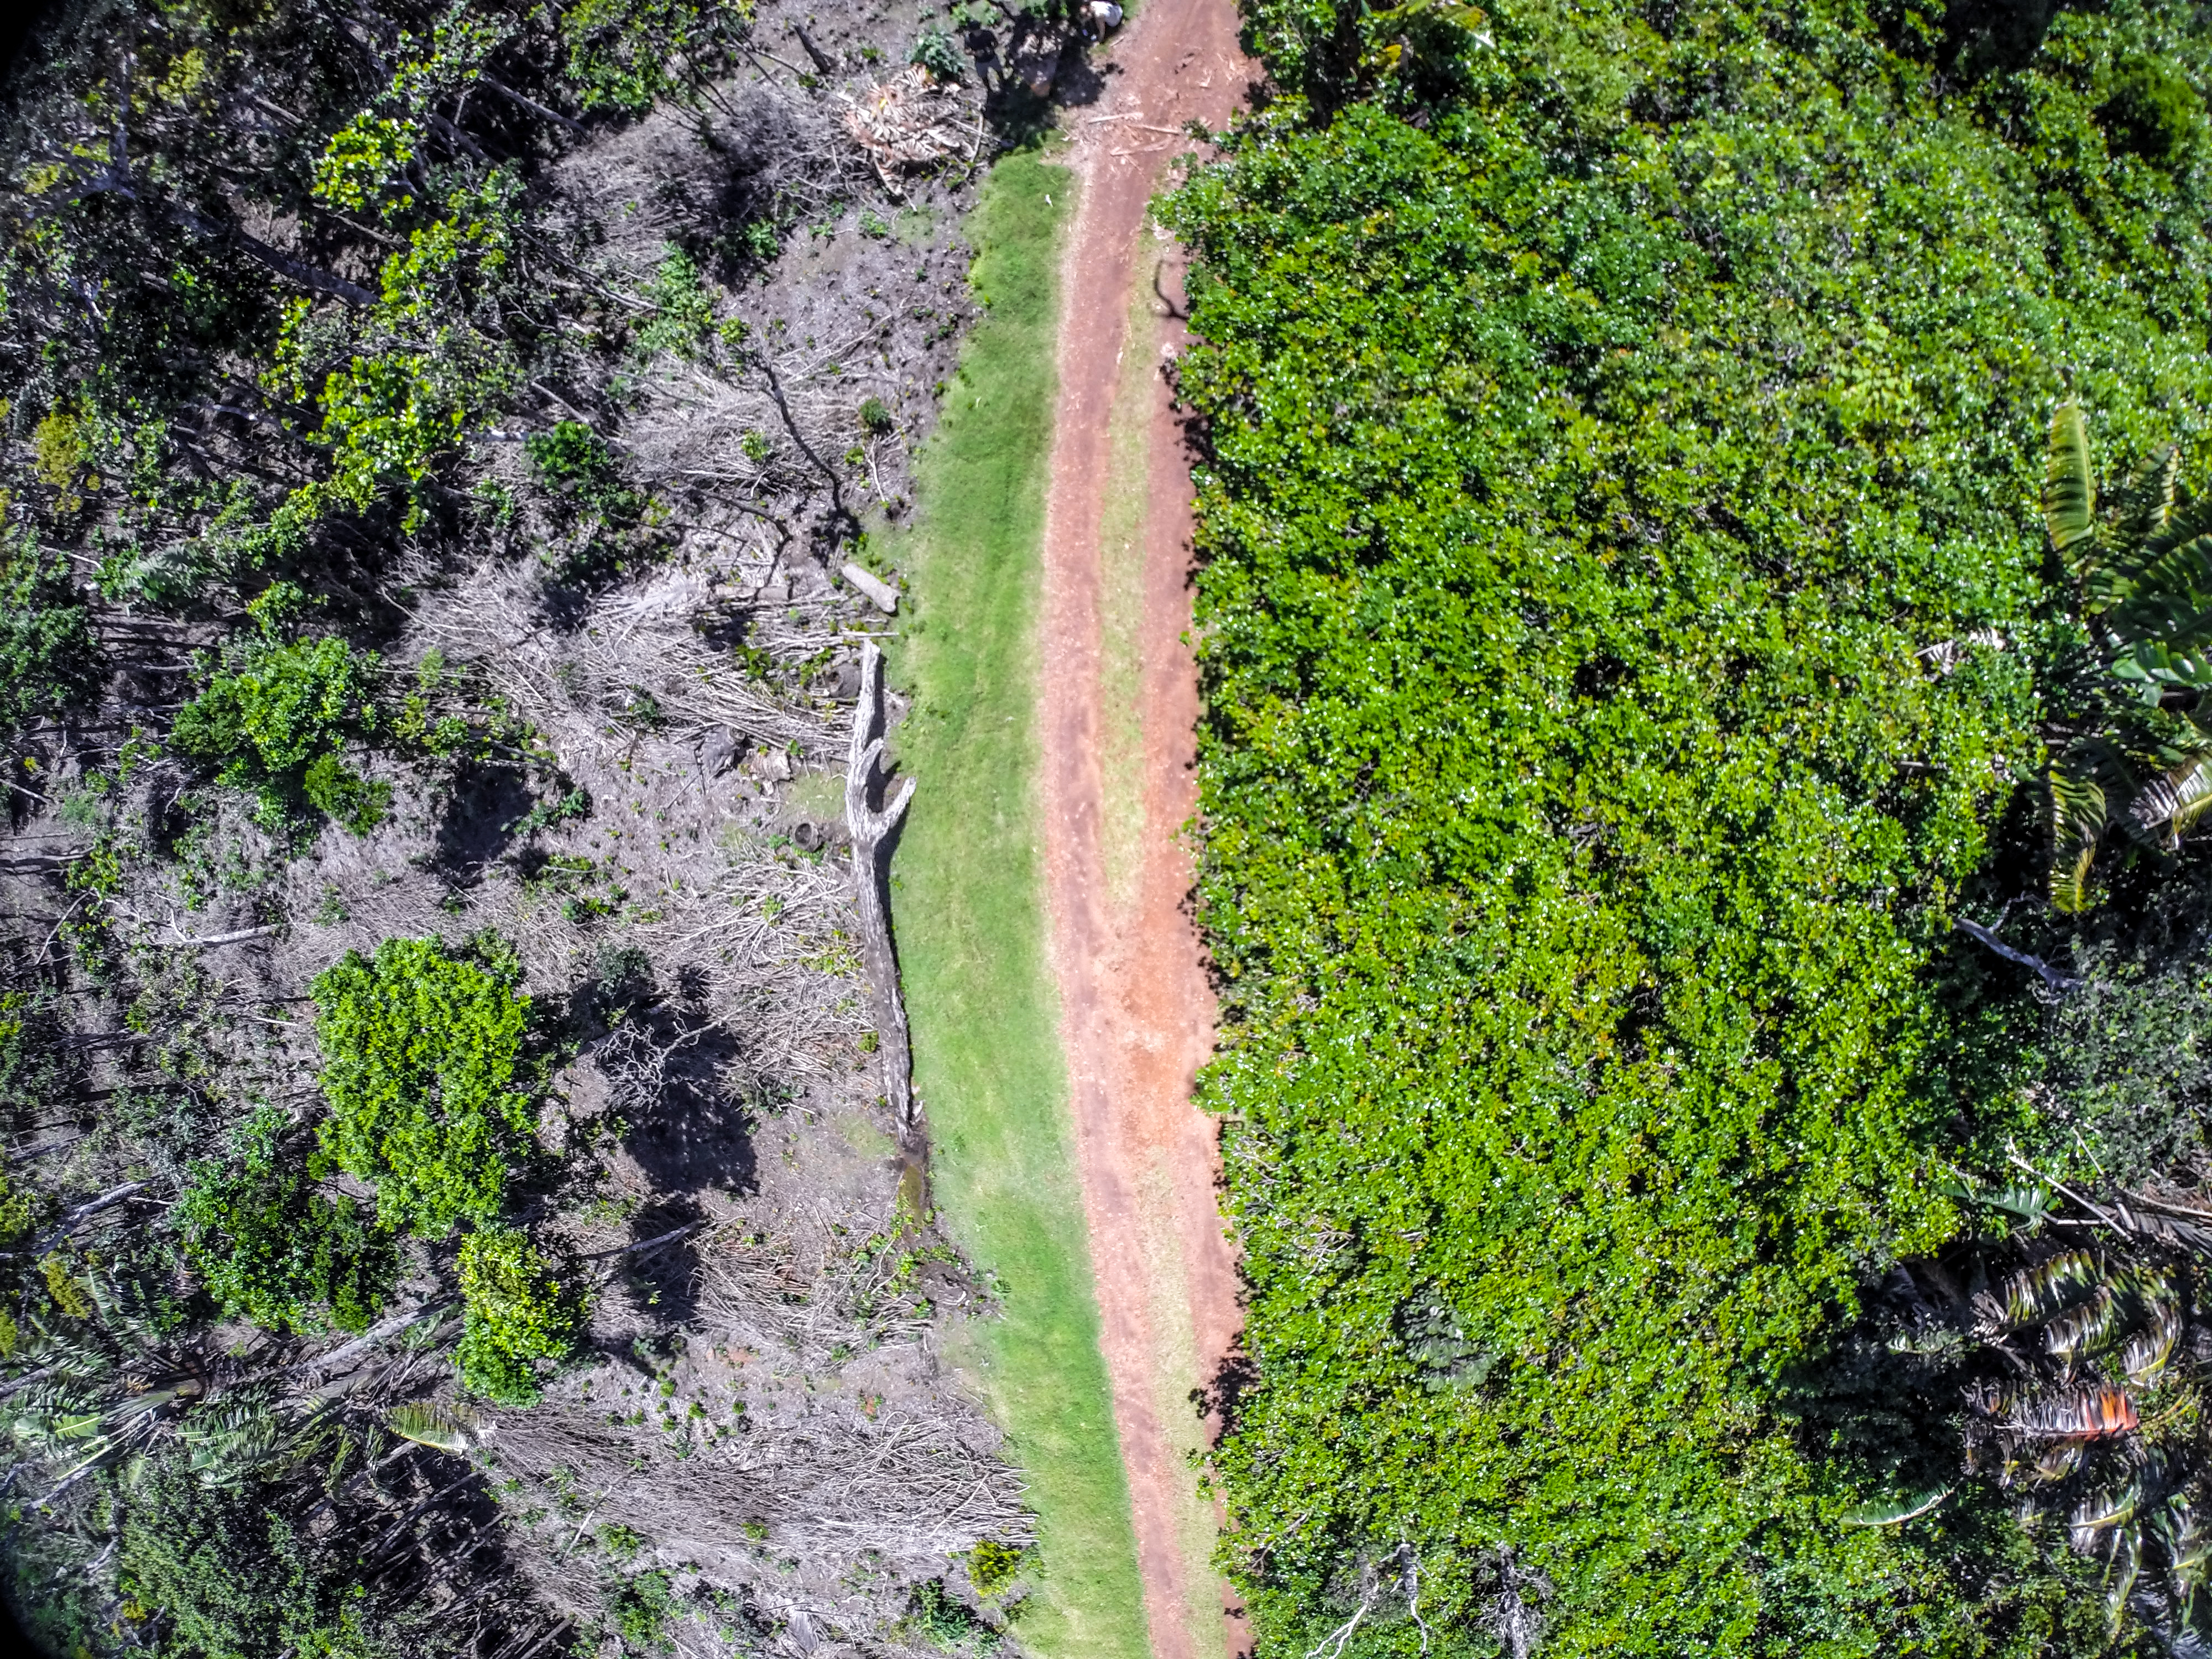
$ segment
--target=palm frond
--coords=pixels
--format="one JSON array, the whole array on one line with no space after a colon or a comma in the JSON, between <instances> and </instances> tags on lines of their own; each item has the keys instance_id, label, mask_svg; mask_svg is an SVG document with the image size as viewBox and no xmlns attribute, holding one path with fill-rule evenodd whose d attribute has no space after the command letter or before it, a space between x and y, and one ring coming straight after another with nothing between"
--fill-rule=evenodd
<instances>
[{"instance_id":1,"label":"palm frond","mask_svg":"<svg viewBox=\"0 0 2212 1659\"><path fill-rule=\"evenodd\" d=\"M2182 751L2182 759L2144 787L2130 805L2123 821L2131 836L2170 850L2178 846L2180 836L2212 803L2212 745Z\"/></svg>"},{"instance_id":2,"label":"palm frond","mask_svg":"<svg viewBox=\"0 0 2212 1659\"><path fill-rule=\"evenodd\" d=\"M2128 1601L2139 1576L2142 1550L2139 1528L2127 1527L2115 1542L2111 1559L2111 1568L2106 1586L2107 1639L2117 1637L2124 1621Z\"/></svg>"},{"instance_id":3,"label":"palm frond","mask_svg":"<svg viewBox=\"0 0 2212 1659\"><path fill-rule=\"evenodd\" d=\"M472 1442L466 1427L454 1414L431 1405L412 1404L397 1407L385 1413L384 1423L394 1435L417 1443L458 1454L465 1452Z\"/></svg>"},{"instance_id":4,"label":"palm frond","mask_svg":"<svg viewBox=\"0 0 2212 1659\"><path fill-rule=\"evenodd\" d=\"M2165 531L2172 518L2177 496L2179 462L2179 447L2168 444L2148 457L2118 495L2118 523L2121 532L2132 541L2143 541Z\"/></svg>"},{"instance_id":5,"label":"palm frond","mask_svg":"<svg viewBox=\"0 0 2212 1659\"><path fill-rule=\"evenodd\" d=\"M1845 1510L1840 1519L1845 1526L1875 1527L1896 1525L1935 1510L1955 1491L1955 1486L1931 1486L1896 1496L1864 1501Z\"/></svg>"},{"instance_id":6,"label":"palm frond","mask_svg":"<svg viewBox=\"0 0 2212 1659\"><path fill-rule=\"evenodd\" d=\"M2060 1208L2056 1194L2050 1187L2039 1183L2014 1183L1978 1194L1981 1201L2019 1217L2033 1231Z\"/></svg>"},{"instance_id":7,"label":"palm frond","mask_svg":"<svg viewBox=\"0 0 2212 1659\"><path fill-rule=\"evenodd\" d=\"M2042 499L2045 525L2055 549L2075 568L2084 565L2095 539L2095 488L2085 422L2079 403L2070 399L2058 406L2052 418Z\"/></svg>"},{"instance_id":8,"label":"palm frond","mask_svg":"<svg viewBox=\"0 0 2212 1659\"><path fill-rule=\"evenodd\" d=\"M2118 1525L2133 1516L2143 1494L2139 1478L2084 1498L2073 1512L2069 1523L2074 1529L2094 1531Z\"/></svg>"},{"instance_id":9,"label":"palm frond","mask_svg":"<svg viewBox=\"0 0 2212 1659\"><path fill-rule=\"evenodd\" d=\"M2016 1328L2045 1322L2087 1301L2094 1291L2101 1288L2102 1265L2099 1257L2088 1252L2077 1250L2060 1253L2011 1277L2004 1285L2002 1301L2008 1323Z\"/></svg>"},{"instance_id":10,"label":"palm frond","mask_svg":"<svg viewBox=\"0 0 2212 1659\"><path fill-rule=\"evenodd\" d=\"M2064 1479L2078 1469L2082 1460L2081 1443L2075 1440L2059 1440L2046 1448L2033 1467L2033 1474L2039 1482L2048 1483Z\"/></svg>"},{"instance_id":11,"label":"palm frond","mask_svg":"<svg viewBox=\"0 0 2212 1659\"><path fill-rule=\"evenodd\" d=\"M2094 844L2075 849L2070 860L2055 860L2049 873L2049 897L2053 908L2063 913L2080 913L2091 908L2087 878L2096 850Z\"/></svg>"},{"instance_id":12,"label":"palm frond","mask_svg":"<svg viewBox=\"0 0 2212 1659\"><path fill-rule=\"evenodd\" d=\"M2154 1517L2153 1524L2166 1548L2169 1570L2179 1591L2185 1596L2204 1584L2208 1565L2212 1565L2212 1529L2207 1529L2185 1498L2177 1498Z\"/></svg>"},{"instance_id":13,"label":"palm frond","mask_svg":"<svg viewBox=\"0 0 2212 1659\"><path fill-rule=\"evenodd\" d=\"M2108 1438L2136 1430L2139 1425L2139 1414L2133 1399L2124 1389L2101 1388L2069 1390L2022 1399L2013 1402L2008 1425L2021 1434L2041 1437L2061 1437L2084 1441Z\"/></svg>"},{"instance_id":14,"label":"palm frond","mask_svg":"<svg viewBox=\"0 0 2212 1659\"><path fill-rule=\"evenodd\" d=\"M2176 1302L2153 1299L2146 1304L2146 1327L2130 1338L2121 1352L2121 1364L2130 1383L2139 1387L2151 1384L2166 1369L2182 1331L2180 1312Z\"/></svg>"},{"instance_id":15,"label":"palm frond","mask_svg":"<svg viewBox=\"0 0 2212 1659\"><path fill-rule=\"evenodd\" d=\"M2112 1329L2118 1314L2118 1302L2108 1285L2098 1285L2086 1303L2050 1321L2044 1330L2046 1350L2057 1358L2073 1358L2098 1346Z\"/></svg>"}]
</instances>

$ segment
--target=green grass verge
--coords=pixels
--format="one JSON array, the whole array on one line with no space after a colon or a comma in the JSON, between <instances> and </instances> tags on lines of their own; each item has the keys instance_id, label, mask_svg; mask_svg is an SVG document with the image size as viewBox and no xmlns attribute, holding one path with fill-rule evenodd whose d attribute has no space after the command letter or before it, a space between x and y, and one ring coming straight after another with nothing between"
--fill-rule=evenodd
<instances>
[{"instance_id":1,"label":"green grass verge","mask_svg":"<svg viewBox=\"0 0 2212 1659\"><path fill-rule=\"evenodd\" d=\"M936 1200L949 1232L1003 1291L1004 1317L975 1325L965 1358L1006 1432L1039 1520L1040 1582L1020 1629L1024 1644L1054 1659L1146 1655L1148 1645L1125 1474L1111 1416L1046 939L1036 738L1036 609L1054 398L1059 256L1075 183L1068 173L1026 151L999 162L966 228L977 254L971 281L989 307L969 339L939 428L921 460L919 526L889 549L908 573L919 611L892 665L915 703L898 737L902 763L921 782L894 866L894 909L914 1039L917 1085L929 1115Z\"/></svg>"}]
</instances>

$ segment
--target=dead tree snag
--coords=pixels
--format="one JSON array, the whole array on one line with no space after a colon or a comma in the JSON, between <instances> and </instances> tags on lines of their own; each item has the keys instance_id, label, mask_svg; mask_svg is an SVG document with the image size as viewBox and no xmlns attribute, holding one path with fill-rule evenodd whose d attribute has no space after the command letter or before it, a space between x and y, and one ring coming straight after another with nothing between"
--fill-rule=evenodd
<instances>
[{"instance_id":1,"label":"dead tree snag","mask_svg":"<svg viewBox=\"0 0 2212 1659\"><path fill-rule=\"evenodd\" d=\"M890 923L883 844L902 817L915 787L914 779L905 779L881 810L872 809L869 800L879 789L878 769L884 744L881 684L882 653L872 641L863 643L860 696L854 711L846 783L846 810L851 840L862 957L869 987L885 1094L897 1126L902 1158L911 1173L921 1168L921 1136L912 1095L909 1041Z\"/></svg>"}]
</instances>

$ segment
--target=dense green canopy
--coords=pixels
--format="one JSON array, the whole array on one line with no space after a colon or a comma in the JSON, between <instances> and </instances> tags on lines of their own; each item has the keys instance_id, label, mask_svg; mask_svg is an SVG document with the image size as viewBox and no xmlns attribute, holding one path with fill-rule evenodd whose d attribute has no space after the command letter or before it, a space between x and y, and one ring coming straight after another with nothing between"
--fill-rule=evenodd
<instances>
[{"instance_id":1,"label":"dense green canopy","mask_svg":"<svg viewBox=\"0 0 2212 1659\"><path fill-rule=\"evenodd\" d=\"M2206 33L2187 8L2134 5L1946 33L1942 8L1831 3L1367 9L1294 2L1247 8L1282 92L1168 210L1199 255L1182 392L1202 416L1203 915L1226 987L1229 1051L1210 1073L1250 1284L1249 1382L1221 1457L1237 1529L1229 1546L1267 1653L1306 1652L1367 1607L1341 1652L1502 1651L1540 1617L1547 1653L2086 1651L2106 1628L2096 1572L1978 1498L1898 1528L1842 1524L1942 1445L1946 1422L1832 1409L1826 1368L1886 1266L1957 1233L1948 1166L2001 1167L2005 1138L2038 1128L2024 1094L2038 1019L2014 969L1960 954L1951 924L2041 889L2042 687L2081 650L2037 509L2047 423L2070 390L2116 459L2176 441L2196 477L2208 447Z\"/></svg>"}]
</instances>

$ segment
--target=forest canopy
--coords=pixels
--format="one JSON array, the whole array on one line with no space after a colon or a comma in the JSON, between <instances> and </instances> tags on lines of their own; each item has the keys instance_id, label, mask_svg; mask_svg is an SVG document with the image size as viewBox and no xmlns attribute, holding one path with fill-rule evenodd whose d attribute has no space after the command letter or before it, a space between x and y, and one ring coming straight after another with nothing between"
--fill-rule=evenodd
<instances>
[{"instance_id":1,"label":"forest canopy","mask_svg":"<svg viewBox=\"0 0 2212 1659\"><path fill-rule=\"evenodd\" d=\"M1202 917L1224 988L1225 1052L1209 1073L1249 1286L1248 1361L1218 1462L1235 1524L1223 1559L1248 1595L1263 1653L1650 1653L2136 1652L2203 1624L2203 1428L2181 1366L2186 1221L2135 1224L2112 1180L2185 1200L2206 1173L2196 1133L2186 1007L2201 1007L2203 871L2169 801L2088 859L2075 903L2052 904L2053 745L2092 738L2136 772L2099 797L2117 817L2197 744L2193 683L2149 686L2165 726L2130 750L2099 722L2146 689L2116 683L2092 574L2059 551L2053 410L2083 410L2109 500L2193 500L2212 457L2208 27L2194 8L1723 3L1363 7L1259 0L1245 14L1273 90L1164 209L1197 256L1181 394L1201 417Z\"/></svg>"}]
</instances>

